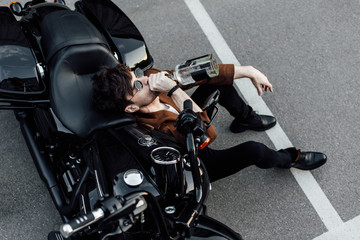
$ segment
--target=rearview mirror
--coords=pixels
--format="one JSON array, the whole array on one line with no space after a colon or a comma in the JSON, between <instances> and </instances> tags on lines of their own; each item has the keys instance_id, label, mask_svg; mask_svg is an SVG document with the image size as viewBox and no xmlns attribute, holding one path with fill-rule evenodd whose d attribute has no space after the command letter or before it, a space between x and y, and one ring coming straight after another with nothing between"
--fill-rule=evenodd
<instances>
[{"instance_id":1,"label":"rearview mirror","mask_svg":"<svg viewBox=\"0 0 360 240\"><path fill-rule=\"evenodd\" d=\"M211 94L207 99L204 104L202 108L203 111L211 109L215 107L215 106L218 102L219 96L220 96L220 92L221 91L217 90Z\"/></svg>"},{"instance_id":2,"label":"rearview mirror","mask_svg":"<svg viewBox=\"0 0 360 240\"><path fill-rule=\"evenodd\" d=\"M220 94L220 92L221 91L217 90L211 94L207 99L204 104L202 108L203 111L207 111L208 117L209 115L210 120L209 122L205 122L207 126L205 127L209 128L210 127L213 120L217 114L218 110L219 109L215 106L218 102Z\"/></svg>"},{"instance_id":3,"label":"rearview mirror","mask_svg":"<svg viewBox=\"0 0 360 240\"><path fill-rule=\"evenodd\" d=\"M58 3L63 5L67 5L65 3L65 0L52 0L55 2L53 3Z\"/></svg>"},{"instance_id":4,"label":"rearview mirror","mask_svg":"<svg viewBox=\"0 0 360 240\"><path fill-rule=\"evenodd\" d=\"M9 6L12 13L17 16L23 16L24 14L23 8L20 2L16 1L14 1L9 5L11 6Z\"/></svg>"}]
</instances>

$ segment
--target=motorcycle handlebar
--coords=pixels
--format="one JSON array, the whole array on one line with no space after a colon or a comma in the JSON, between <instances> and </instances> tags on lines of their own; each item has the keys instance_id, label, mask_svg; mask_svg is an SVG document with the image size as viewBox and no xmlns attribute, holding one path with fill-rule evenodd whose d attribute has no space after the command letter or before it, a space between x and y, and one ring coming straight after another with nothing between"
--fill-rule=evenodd
<instances>
[{"instance_id":1,"label":"motorcycle handlebar","mask_svg":"<svg viewBox=\"0 0 360 240\"><path fill-rule=\"evenodd\" d=\"M100 208L98 208L83 216L76 218L65 224L61 225L60 230L61 234L66 238L70 237L72 235L78 231L94 223L103 218L104 218L105 214L105 212Z\"/></svg>"},{"instance_id":2,"label":"motorcycle handlebar","mask_svg":"<svg viewBox=\"0 0 360 240\"><path fill-rule=\"evenodd\" d=\"M184 110L189 110L187 109L192 110L192 101L188 99L184 101Z\"/></svg>"},{"instance_id":3,"label":"motorcycle handlebar","mask_svg":"<svg viewBox=\"0 0 360 240\"><path fill-rule=\"evenodd\" d=\"M194 141L194 136L192 131L193 126L192 125L197 122L192 122L198 118L192 110L192 101L188 99L189 100L185 100L183 104L184 108L184 112L189 112L189 114L194 115L189 118L190 119L188 123L190 124L191 128L187 127L187 132L185 136L186 145L190 158L192 172L194 184L195 192L195 199L197 203L200 203L202 198L202 192L201 181L200 172L198 167L197 164L196 149Z\"/></svg>"}]
</instances>

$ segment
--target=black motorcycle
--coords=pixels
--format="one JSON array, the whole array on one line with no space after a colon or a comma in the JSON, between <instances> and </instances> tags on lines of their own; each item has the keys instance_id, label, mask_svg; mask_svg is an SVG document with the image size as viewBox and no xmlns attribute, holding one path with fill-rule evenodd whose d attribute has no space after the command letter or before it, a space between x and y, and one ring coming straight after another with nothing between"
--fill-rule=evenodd
<instances>
[{"instance_id":1,"label":"black motorcycle","mask_svg":"<svg viewBox=\"0 0 360 240\"><path fill-rule=\"evenodd\" d=\"M110 0L82 0L75 3L75 11L68 8L62 0L49 3L42 0L34 0L23 5L15 1L8 7L0 7L0 108L14 111L39 174L47 187L64 223L58 232L51 232L47 239L241 239L240 235L221 223L207 216L204 203L208 194L210 185L206 170L196 154L206 129L211 123L200 121L192 110L191 102L184 102L184 111L178 116L177 129L184 134L186 146L182 146L169 136L136 123L133 115L101 112L93 105L91 77L105 66L114 66L120 62L134 70L138 68L144 71L152 67L153 60L142 36L130 19ZM206 107L215 107L217 92L210 99Z\"/></svg>"}]
</instances>

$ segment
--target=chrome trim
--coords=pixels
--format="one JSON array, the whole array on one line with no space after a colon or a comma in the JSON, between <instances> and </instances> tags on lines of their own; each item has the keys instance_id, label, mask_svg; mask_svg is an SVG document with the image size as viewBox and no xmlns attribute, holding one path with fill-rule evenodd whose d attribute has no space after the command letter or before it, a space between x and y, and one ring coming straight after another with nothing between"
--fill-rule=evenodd
<instances>
[{"instance_id":1,"label":"chrome trim","mask_svg":"<svg viewBox=\"0 0 360 240\"><path fill-rule=\"evenodd\" d=\"M104 194L102 189L100 185L100 182L98 176L97 170L94 170L95 175L96 183L97 188L99 197L102 198L104 197Z\"/></svg>"}]
</instances>

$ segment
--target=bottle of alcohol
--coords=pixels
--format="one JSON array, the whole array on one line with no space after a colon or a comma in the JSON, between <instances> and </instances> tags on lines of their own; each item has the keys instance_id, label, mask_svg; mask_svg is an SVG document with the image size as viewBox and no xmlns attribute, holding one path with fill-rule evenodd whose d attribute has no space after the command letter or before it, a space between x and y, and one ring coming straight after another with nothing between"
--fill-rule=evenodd
<instances>
[{"instance_id":1,"label":"bottle of alcohol","mask_svg":"<svg viewBox=\"0 0 360 240\"><path fill-rule=\"evenodd\" d=\"M219 70L216 58L211 54L188 60L183 63L176 66L173 74L171 77L178 82L183 85L187 85L203 79L212 78L218 76Z\"/></svg>"}]
</instances>

